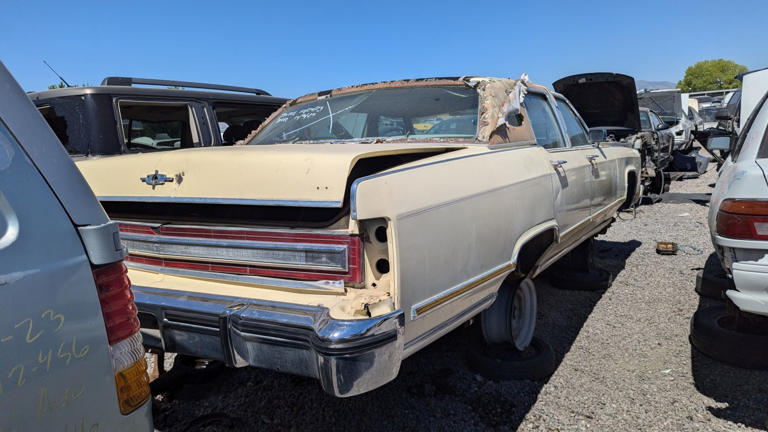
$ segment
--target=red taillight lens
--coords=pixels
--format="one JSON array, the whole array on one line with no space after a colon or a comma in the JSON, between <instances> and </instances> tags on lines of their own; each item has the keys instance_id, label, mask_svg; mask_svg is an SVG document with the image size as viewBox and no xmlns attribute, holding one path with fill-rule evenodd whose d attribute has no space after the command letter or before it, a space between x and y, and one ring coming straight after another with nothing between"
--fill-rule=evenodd
<instances>
[{"instance_id":1,"label":"red taillight lens","mask_svg":"<svg viewBox=\"0 0 768 432\"><path fill-rule=\"evenodd\" d=\"M125 415L134 411L144 404L150 397L149 379L147 374L137 309L125 265L121 261L94 268L93 274L105 324L113 368L120 412Z\"/></svg>"},{"instance_id":2,"label":"red taillight lens","mask_svg":"<svg viewBox=\"0 0 768 432\"><path fill-rule=\"evenodd\" d=\"M186 227L165 226L154 228L145 225L120 223L121 238L131 254L126 260L133 263L159 267L254 276L263 276L292 279L341 281L351 284L361 284L363 279L362 244L360 236L333 234L320 232L277 230Z\"/></svg>"},{"instance_id":3,"label":"red taillight lens","mask_svg":"<svg viewBox=\"0 0 768 432\"><path fill-rule=\"evenodd\" d=\"M739 239L756 240L768 240L768 201L762 200L725 200L721 205L717 214L716 229L717 233L722 236Z\"/></svg>"},{"instance_id":4,"label":"red taillight lens","mask_svg":"<svg viewBox=\"0 0 768 432\"><path fill-rule=\"evenodd\" d=\"M131 284L127 276L127 269L121 261L93 269L93 273L97 288L108 338L110 345L128 338L140 330L140 325L132 291L130 290Z\"/></svg>"}]
</instances>

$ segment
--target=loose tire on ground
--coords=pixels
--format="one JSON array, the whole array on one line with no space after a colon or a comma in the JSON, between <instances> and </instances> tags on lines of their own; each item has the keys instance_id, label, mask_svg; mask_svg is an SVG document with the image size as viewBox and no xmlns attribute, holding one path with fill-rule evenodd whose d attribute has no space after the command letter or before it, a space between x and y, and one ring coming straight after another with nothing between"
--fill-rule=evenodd
<instances>
[{"instance_id":1,"label":"loose tire on ground","mask_svg":"<svg viewBox=\"0 0 768 432\"><path fill-rule=\"evenodd\" d=\"M759 369L768 370L768 333L760 334L753 334L731 330L735 325L736 315L728 311L726 305L719 305L699 310L694 314L691 320L691 327L689 339L692 346L705 355L713 359L729 365L750 369Z\"/></svg>"},{"instance_id":2,"label":"loose tire on ground","mask_svg":"<svg viewBox=\"0 0 768 432\"><path fill-rule=\"evenodd\" d=\"M485 344L480 341L475 343L468 353L467 361L472 371L486 378L499 381L508 380L539 380L550 376L556 368L554 354L550 345L541 339L534 337L526 350L519 351L511 344Z\"/></svg>"},{"instance_id":3,"label":"loose tire on ground","mask_svg":"<svg viewBox=\"0 0 768 432\"><path fill-rule=\"evenodd\" d=\"M717 300L725 300L725 291L729 289L735 289L732 280L727 277L724 272L722 273L712 273L702 270L697 273L695 290L700 296Z\"/></svg>"}]
</instances>

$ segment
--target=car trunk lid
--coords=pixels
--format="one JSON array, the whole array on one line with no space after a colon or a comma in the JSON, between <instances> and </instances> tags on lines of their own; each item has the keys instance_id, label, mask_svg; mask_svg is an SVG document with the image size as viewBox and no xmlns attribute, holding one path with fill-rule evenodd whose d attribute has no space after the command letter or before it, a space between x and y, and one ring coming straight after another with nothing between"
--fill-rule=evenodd
<instances>
[{"instance_id":1,"label":"car trunk lid","mask_svg":"<svg viewBox=\"0 0 768 432\"><path fill-rule=\"evenodd\" d=\"M412 143L346 144L293 144L205 148L88 159L76 163L101 201L242 204L277 206L342 207L347 187L348 178L354 166L362 159L401 156L404 163L415 159L465 147L461 145L421 145ZM397 165L397 158L393 159L384 169Z\"/></svg>"}]
</instances>

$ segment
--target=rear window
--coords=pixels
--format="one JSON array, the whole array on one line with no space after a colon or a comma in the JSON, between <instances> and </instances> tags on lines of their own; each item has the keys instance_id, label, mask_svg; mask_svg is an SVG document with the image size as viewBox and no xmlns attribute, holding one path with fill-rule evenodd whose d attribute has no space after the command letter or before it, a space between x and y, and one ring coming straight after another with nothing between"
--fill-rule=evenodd
<instances>
[{"instance_id":1,"label":"rear window","mask_svg":"<svg viewBox=\"0 0 768 432\"><path fill-rule=\"evenodd\" d=\"M429 86L399 87L366 90L310 100L287 107L274 118L248 143L253 145L302 142L307 143L317 143L380 138L384 139L419 140L426 138L457 139L471 140L476 136L479 99L477 90L461 85Z\"/></svg>"}]
</instances>

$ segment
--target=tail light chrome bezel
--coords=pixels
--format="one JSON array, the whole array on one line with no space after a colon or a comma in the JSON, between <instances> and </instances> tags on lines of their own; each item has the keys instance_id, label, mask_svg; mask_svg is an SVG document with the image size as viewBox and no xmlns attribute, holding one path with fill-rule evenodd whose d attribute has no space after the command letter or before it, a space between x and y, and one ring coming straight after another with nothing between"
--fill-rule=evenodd
<instances>
[{"instance_id":1,"label":"tail light chrome bezel","mask_svg":"<svg viewBox=\"0 0 768 432\"><path fill-rule=\"evenodd\" d=\"M292 279L341 281L351 284L362 283L362 243L359 236L349 234L296 230L281 230L215 227L160 225L120 222L121 237L130 252L127 261L156 267L182 269L242 275L275 277Z\"/></svg>"}]
</instances>

